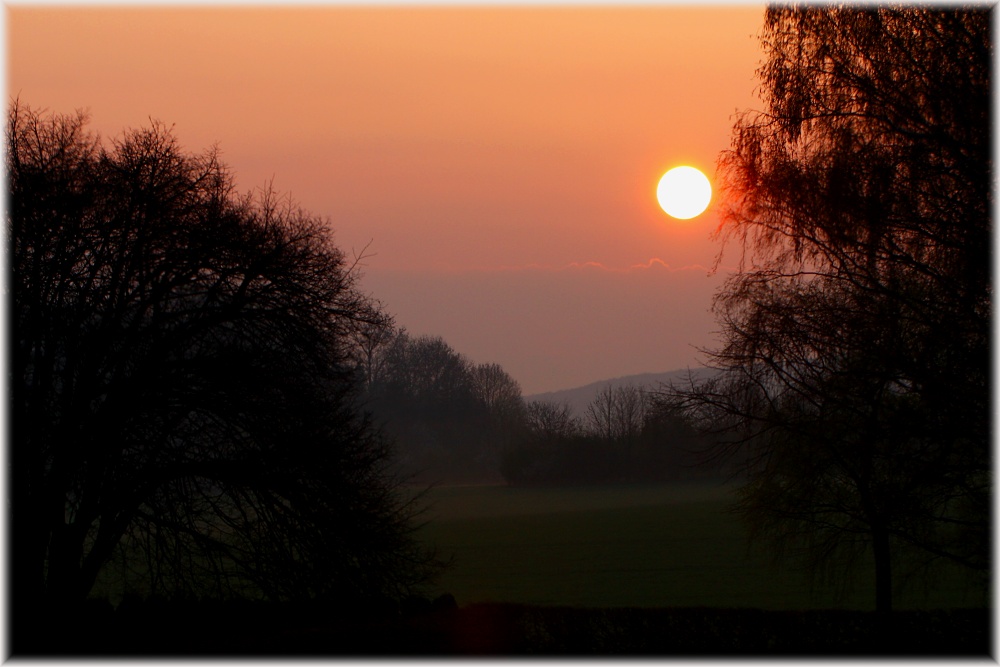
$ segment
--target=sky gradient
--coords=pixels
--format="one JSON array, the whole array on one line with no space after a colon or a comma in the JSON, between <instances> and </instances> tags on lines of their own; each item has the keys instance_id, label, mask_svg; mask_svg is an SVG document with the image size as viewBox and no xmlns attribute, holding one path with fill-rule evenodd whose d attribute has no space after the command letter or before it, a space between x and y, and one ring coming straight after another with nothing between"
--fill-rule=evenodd
<instances>
[{"instance_id":1,"label":"sky gradient","mask_svg":"<svg viewBox=\"0 0 1000 667\"><path fill-rule=\"evenodd\" d=\"M461 7L139 8L7 7L8 90L24 104L57 112L88 109L92 127L107 138L157 119L171 126L184 148L195 153L217 144L243 191L271 183L309 211L330 221L338 244L350 254L365 249L363 286L413 334L439 335L475 363L499 362L529 395L635 373L666 371L702 363L696 348L712 345L711 297L726 272L709 275L720 248L710 237L718 224L715 200L705 214L687 221L674 221L659 209L655 196L657 180L669 167L690 163L712 176L739 109L760 108L754 75L762 57L756 37L764 12L761 6L663 6L628 7Z\"/></svg>"}]
</instances>

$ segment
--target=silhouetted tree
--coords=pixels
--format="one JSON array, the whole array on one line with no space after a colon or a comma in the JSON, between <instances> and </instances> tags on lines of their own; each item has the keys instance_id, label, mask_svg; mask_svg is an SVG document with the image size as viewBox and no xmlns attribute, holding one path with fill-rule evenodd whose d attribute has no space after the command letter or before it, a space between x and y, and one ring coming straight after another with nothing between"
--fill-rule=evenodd
<instances>
[{"instance_id":1,"label":"silhouetted tree","mask_svg":"<svg viewBox=\"0 0 1000 667\"><path fill-rule=\"evenodd\" d=\"M490 412L500 420L513 421L519 421L523 419L523 401L519 384L498 364L494 363L476 365L472 370L474 393Z\"/></svg>"},{"instance_id":2,"label":"silhouetted tree","mask_svg":"<svg viewBox=\"0 0 1000 667\"><path fill-rule=\"evenodd\" d=\"M471 370L473 383L473 393L486 408L489 418L488 430L485 440L487 450L486 454L492 461L491 465L497 465L501 451L523 433L525 425L525 405L519 384L498 364L493 363L475 365Z\"/></svg>"},{"instance_id":3,"label":"silhouetted tree","mask_svg":"<svg viewBox=\"0 0 1000 667\"><path fill-rule=\"evenodd\" d=\"M376 379L381 373L385 357L383 351L393 340L397 334L395 319L385 311L381 303L372 301L365 316L354 320L350 323L349 336L354 348L353 355L364 389L369 392Z\"/></svg>"},{"instance_id":4,"label":"silhouetted tree","mask_svg":"<svg viewBox=\"0 0 1000 667\"><path fill-rule=\"evenodd\" d=\"M574 416L571 406L566 403L555 403L544 401L529 401L526 406L526 426L529 432L537 438L548 439L572 437L582 433L582 426L579 419Z\"/></svg>"},{"instance_id":5,"label":"silhouetted tree","mask_svg":"<svg viewBox=\"0 0 1000 667\"><path fill-rule=\"evenodd\" d=\"M727 476L714 453L714 443L696 428L687 414L668 400L663 400L658 392L650 391L647 395L648 404L642 431L639 441L639 451L632 465L636 475L644 474L651 479L689 480L696 479L721 479Z\"/></svg>"},{"instance_id":6,"label":"silhouetted tree","mask_svg":"<svg viewBox=\"0 0 1000 667\"><path fill-rule=\"evenodd\" d=\"M602 389L588 406L586 413L586 427L594 435L609 441L621 443L627 447L635 442L641 432L645 421L648 404L646 392L642 388L629 385L623 386L608 386Z\"/></svg>"},{"instance_id":7,"label":"silhouetted tree","mask_svg":"<svg viewBox=\"0 0 1000 667\"><path fill-rule=\"evenodd\" d=\"M401 595L424 576L427 561L409 535L410 508L383 473L387 444L355 408L355 378L350 335L361 326L378 326L384 315L355 288L352 267L332 242L327 224L268 192L235 197L231 177L214 152L186 155L163 125L131 131L107 145L87 131L85 115L43 115L14 102L7 124L8 214L12 329L9 377L12 395L9 471L11 598L15 630L40 600L62 607L85 598L102 570L141 582L148 593L291 598L377 594ZM115 553L127 558L117 569L107 568Z\"/></svg>"},{"instance_id":8,"label":"silhouetted tree","mask_svg":"<svg viewBox=\"0 0 1000 667\"><path fill-rule=\"evenodd\" d=\"M379 369L368 394L369 405L375 417L395 439L402 469L408 475L430 482L478 479L496 474L496 466L489 443L492 425L490 409L481 397L474 373L475 366L439 337L423 336L414 337L402 330L382 349Z\"/></svg>"},{"instance_id":9,"label":"silhouetted tree","mask_svg":"<svg viewBox=\"0 0 1000 667\"><path fill-rule=\"evenodd\" d=\"M707 445L684 414L672 405L654 403L646 392L634 387L607 388L591 406L607 406L612 422L612 427L601 432L585 427L566 404L532 401L526 405L526 423L521 437L506 448L501 459L501 471L507 483L518 485L574 484L596 484L634 482L650 483L671 480L686 480L719 476L718 466L705 465L700 456ZM642 409L641 422L635 415L637 403Z\"/></svg>"},{"instance_id":10,"label":"silhouetted tree","mask_svg":"<svg viewBox=\"0 0 1000 667\"><path fill-rule=\"evenodd\" d=\"M985 573L988 567L989 466L990 214L992 204L990 147L991 9L775 7L767 11L762 41L769 57L760 72L766 112L742 114L734 128L733 147L721 160L725 197L721 236L742 245L741 267L717 295L715 307L722 326L723 345L710 355L721 374L673 396L708 428L729 439L724 447L744 464L748 478L739 504L759 535L803 549L815 565L837 568L851 555L872 554L875 568L877 609L891 609L893 555L905 550L954 561Z\"/></svg>"}]
</instances>

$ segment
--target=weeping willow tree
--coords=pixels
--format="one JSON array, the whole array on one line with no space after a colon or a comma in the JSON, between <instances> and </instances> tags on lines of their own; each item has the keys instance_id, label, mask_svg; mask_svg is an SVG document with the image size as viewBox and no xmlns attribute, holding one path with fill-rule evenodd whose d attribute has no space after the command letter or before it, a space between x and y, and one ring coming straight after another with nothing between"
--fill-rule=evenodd
<instances>
[{"instance_id":1,"label":"weeping willow tree","mask_svg":"<svg viewBox=\"0 0 1000 667\"><path fill-rule=\"evenodd\" d=\"M892 609L894 566L900 555L957 563L985 576L989 569L991 233L991 9L783 6L768 9L761 38L767 57L759 71L764 111L742 113L735 125L731 148L720 159L724 206L719 236L740 255L739 269L716 295L715 310L721 327L722 345L707 352L719 375L671 395L720 437L716 453L738 462L745 479L738 506L759 538L785 553L805 557L816 572L843 577L844 565L870 563L876 577L875 608Z\"/></svg>"}]
</instances>

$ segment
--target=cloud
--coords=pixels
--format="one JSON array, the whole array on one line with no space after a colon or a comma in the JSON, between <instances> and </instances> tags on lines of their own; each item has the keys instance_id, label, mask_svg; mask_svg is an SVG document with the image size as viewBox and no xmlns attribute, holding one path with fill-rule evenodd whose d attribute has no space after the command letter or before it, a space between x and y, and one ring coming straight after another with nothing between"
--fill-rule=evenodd
<instances>
[{"instance_id":1,"label":"cloud","mask_svg":"<svg viewBox=\"0 0 1000 667\"><path fill-rule=\"evenodd\" d=\"M630 273L638 271L655 271L684 272L695 271L708 274L714 272L714 268L699 264L692 264L679 267L675 267L657 257L653 257L642 263L633 264L628 266L614 266L596 261L576 261L559 265L534 263L519 265L506 265L491 267L481 267L465 269L469 271L482 272L518 272L527 271L550 272L583 271L591 270L612 273Z\"/></svg>"}]
</instances>

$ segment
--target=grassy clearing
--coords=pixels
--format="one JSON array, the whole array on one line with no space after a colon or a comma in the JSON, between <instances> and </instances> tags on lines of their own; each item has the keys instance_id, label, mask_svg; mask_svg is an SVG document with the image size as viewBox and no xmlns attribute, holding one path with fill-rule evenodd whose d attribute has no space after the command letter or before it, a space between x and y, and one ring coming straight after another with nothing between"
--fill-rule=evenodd
<instances>
[{"instance_id":1,"label":"grassy clearing","mask_svg":"<svg viewBox=\"0 0 1000 667\"><path fill-rule=\"evenodd\" d=\"M427 499L431 505L420 535L456 562L441 578L435 592L451 592L461 604L476 602L516 602L525 604L597 607L654 607L667 606L752 607L764 609L871 609L873 605L872 580L862 574L846 592L826 587L812 587L802 570L774 565L762 553L747 550L746 533L738 518L726 511L732 488L706 484L575 488L443 487L431 491ZM927 591L922 584L905 586L896 599L898 608L943 608L986 605L986 594L965 584L958 572L942 567L931 579L937 584Z\"/></svg>"}]
</instances>

